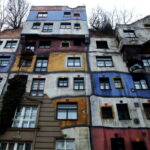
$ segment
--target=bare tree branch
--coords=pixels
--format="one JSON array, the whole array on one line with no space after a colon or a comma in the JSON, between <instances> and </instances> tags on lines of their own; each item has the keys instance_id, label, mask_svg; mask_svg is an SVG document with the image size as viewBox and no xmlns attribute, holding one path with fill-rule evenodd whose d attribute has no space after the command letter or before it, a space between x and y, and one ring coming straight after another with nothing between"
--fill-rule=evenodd
<instances>
[{"instance_id":1,"label":"bare tree branch","mask_svg":"<svg viewBox=\"0 0 150 150\"><path fill-rule=\"evenodd\" d=\"M29 3L25 0L8 0L6 10L7 15L6 16L6 23L9 27L14 29L22 27L22 24L25 16L29 9Z\"/></svg>"}]
</instances>

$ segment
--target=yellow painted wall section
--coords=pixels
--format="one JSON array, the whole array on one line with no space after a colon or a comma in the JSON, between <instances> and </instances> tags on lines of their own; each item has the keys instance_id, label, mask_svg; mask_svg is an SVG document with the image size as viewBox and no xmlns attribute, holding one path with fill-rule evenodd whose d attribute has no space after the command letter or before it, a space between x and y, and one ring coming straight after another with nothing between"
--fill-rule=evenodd
<instances>
[{"instance_id":1,"label":"yellow painted wall section","mask_svg":"<svg viewBox=\"0 0 150 150\"><path fill-rule=\"evenodd\" d=\"M11 70L12 71L20 71L33 72L36 60L36 56L33 56L32 59L31 66L29 67L19 67L20 59L21 57L20 56L16 56L15 62Z\"/></svg>"},{"instance_id":2,"label":"yellow painted wall section","mask_svg":"<svg viewBox=\"0 0 150 150\"><path fill-rule=\"evenodd\" d=\"M54 104L56 115L57 115L57 104L60 103L77 103L78 107L78 120L58 120L60 123L61 128L72 126L79 125L89 125L89 102L88 98L84 97L79 97L77 98L64 98L52 100L53 105ZM57 118L57 116L55 117Z\"/></svg>"},{"instance_id":3,"label":"yellow painted wall section","mask_svg":"<svg viewBox=\"0 0 150 150\"><path fill-rule=\"evenodd\" d=\"M49 57L48 70L49 71L85 71L87 70L86 55L85 53L69 53L58 52L54 53L51 53ZM82 66L80 67L67 67L67 56L72 56L70 55L75 56L80 55L81 57Z\"/></svg>"}]
</instances>

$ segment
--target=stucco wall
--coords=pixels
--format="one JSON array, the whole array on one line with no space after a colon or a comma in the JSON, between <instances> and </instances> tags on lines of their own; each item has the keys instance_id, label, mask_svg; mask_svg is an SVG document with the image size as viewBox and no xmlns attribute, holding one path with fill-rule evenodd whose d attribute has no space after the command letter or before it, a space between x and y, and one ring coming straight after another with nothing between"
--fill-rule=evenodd
<instances>
[{"instance_id":1,"label":"stucco wall","mask_svg":"<svg viewBox=\"0 0 150 150\"><path fill-rule=\"evenodd\" d=\"M88 26L86 21L75 20L69 21L63 20L65 21L56 21L52 22L46 21L43 22L42 20L41 24L40 29L32 29L32 26L34 22L32 21L26 22L24 25L22 32L22 34L34 34L47 35L51 36L50 35L54 36L55 35L84 35L89 34L88 31ZM51 32L42 32L43 27L44 23L53 23L53 31ZM63 22L71 22L72 26L71 24L71 29L60 29L60 23ZM80 23L81 28L79 29L74 29L74 24L76 23Z\"/></svg>"},{"instance_id":2,"label":"stucco wall","mask_svg":"<svg viewBox=\"0 0 150 150\"><path fill-rule=\"evenodd\" d=\"M91 107L91 112L92 126L97 126L114 127L122 127L120 128L127 127L125 128L130 127L138 128L141 127L149 127L150 125L150 120L147 119L144 111L143 104L144 103L149 103L148 99L136 98L124 98L126 97L118 98L114 98L112 97L108 98L93 96L90 97ZM120 104L120 101L125 104L128 104L128 108L130 117L130 120L119 120L118 115L116 104ZM113 113L114 117L113 119L103 119L101 118L101 114L100 107L103 106L112 106ZM140 122L139 124L135 124L133 120L133 119L138 118ZM134 103L138 103L139 105L139 107L135 107Z\"/></svg>"},{"instance_id":3,"label":"stucco wall","mask_svg":"<svg viewBox=\"0 0 150 150\"><path fill-rule=\"evenodd\" d=\"M89 140L90 142L90 138L89 129L88 127L75 127L73 128L63 129L62 131L64 135L65 133L66 137L66 138L75 139L75 149L78 150L91 150L90 144Z\"/></svg>"},{"instance_id":4,"label":"stucco wall","mask_svg":"<svg viewBox=\"0 0 150 150\"><path fill-rule=\"evenodd\" d=\"M65 97L67 98L53 99L52 102L55 108L56 116L57 114L57 104L60 103L77 103L78 109L78 119L76 120L58 120L61 127L62 128L74 126L85 125L83 126L88 125L89 125L89 102L88 98L84 97L78 97L74 98L70 97Z\"/></svg>"}]
</instances>

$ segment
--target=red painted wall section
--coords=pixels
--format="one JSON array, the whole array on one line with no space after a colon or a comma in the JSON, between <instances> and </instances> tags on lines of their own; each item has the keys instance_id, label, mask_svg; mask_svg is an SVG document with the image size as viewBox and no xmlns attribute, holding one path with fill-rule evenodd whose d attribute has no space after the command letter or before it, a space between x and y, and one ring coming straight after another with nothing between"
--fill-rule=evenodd
<instances>
[{"instance_id":1,"label":"red painted wall section","mask_svg":"<svg viewBox=\"0 0 150 150\"><path fill-rule=\"evenodd\" d=\"M107 129L95 128L91 128L91 142L93 150L112 150L111 147L111 138L115 138L115 135L117 132L118 136L119 137L124 138L125 148L125 150L133 150L132 147L131 142L138 141L144 141L146 145L147 149L148 150L150 150L150 129Z\"/></svg>"},{"instance_id":2,"label":"red painted wall section","mask_svg":"<svg viewBox=\"0 0 150 150\"><path fill-rule=\"evenodd\" d=\"M30 38L32 37L28 37L28 39L26 39L27 44L28 43L32 42L36 43L36 44L35 48L36 47L34 51L35 54L48 52L55 51L53 52L60 51L60 52L63 51L87 51L87 46L85 46L84 41L83 39L76 39L77 40L81 41L81 45L80 46L76 46L74 45L74 41L75 39L53 39L55 38L51 39L52 38L47 39L40 37L38 39L34 37ZM50 48L39 48L40 41L43 41L51 43L50 46ZM63 42L65 41L69 42L69 47L65 48L61 47L61 43ZM18 52L19 55L21 51L22 51L23 47L22 48L21 44ZM23 42L24 44L26 43L24 42Z\"/></svg>"}]
</instances>

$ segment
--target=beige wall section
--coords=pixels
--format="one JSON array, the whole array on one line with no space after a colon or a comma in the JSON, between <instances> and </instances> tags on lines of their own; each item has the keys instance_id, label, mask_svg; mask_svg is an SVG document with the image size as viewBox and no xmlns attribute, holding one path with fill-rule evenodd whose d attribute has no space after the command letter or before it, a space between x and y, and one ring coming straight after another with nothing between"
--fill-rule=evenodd
<instances>
[{"instance_id":1,"label":"beige wall section","mask_svg":"<svg viewBox=\"0 0 150 150\"><path fill-rule=\"evenodd\" d=\"M88 127L76 127L72 128L64 129L62 130L64 135L66 135L66 138L70 138L73 139L71 138L75 139L75 150L91 150L90 144L90 140L89 129Z\"/></svg>"},{"instance_id":2,"label":"beige wall section","mask_svg":"<svg viewBox=\"0 0 150 150\"><path fill-rule=\"evenodd\" d=\"M78 119L76 120L58 120L60 123L60 125L63 129L63 127L67 127L77 125L89 125L89 102L88 98L84 97L71 98L67 97L68 98L64 98L52 100L52 104L53 103L55 108L55 112L57 112L57 104L60 103L77 103L78 107ZM57 116L57 113L56 114Z\"/></svg>"},{"instance_id":3,"label":"beige wall section","mask_svg":"<svg viewBox=\"0 0 150 150\"><path fill-rule=\"evenodd\" d=\"M33 72L36 60L36 56L33 56L31 66L29 67L19 67L19 65L21 57L20 56L16 56L16 58L12 68L11 71L20 71Z\"/></svg>"},{"instance_id":4,"label":"beige wall section","mask_svg":"<svg viewBox=\"0 0 150 150\"><path fill-rule=\"evenodd\" d=\"M87 69L86 57L86 53L65 53L59 52L61 53L51 53L49 59L48 67L48 71L86 71ZM75 57L81 57L81 67L67 67L67 58L68 56Z\"/></svg>"}]
</instances>

